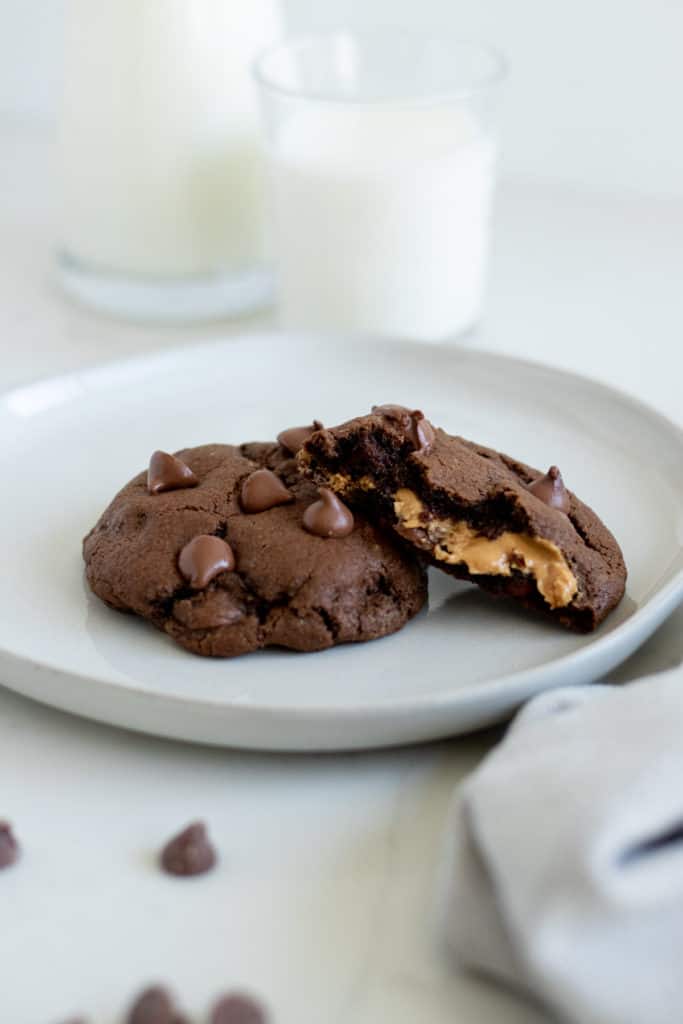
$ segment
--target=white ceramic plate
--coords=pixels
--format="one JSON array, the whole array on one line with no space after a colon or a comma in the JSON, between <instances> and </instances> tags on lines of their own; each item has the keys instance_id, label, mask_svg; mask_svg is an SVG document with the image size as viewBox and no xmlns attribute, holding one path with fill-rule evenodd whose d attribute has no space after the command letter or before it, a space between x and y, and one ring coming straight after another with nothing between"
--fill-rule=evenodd
<instances>
[{"instance_id":1,"label":"white ceramic plate","mask_svg":"<svg viewBox=\"0 0 683 1024\"><path fill-rule=\"evenodd\" d=\"M103 721L161 735L216 744L278 750L345 749L418 741L461 732L501 719L528 697L550 687L596 679L627 657L657 626L683 596L683 433L651 410L599 384L552 369L483 353L449 348L265 335L174 351L51 380L5 395L0 401L3 567L0 579L0 677L5 685L43 702ZM80 540L120 485L146 464L152 449L273 437L283 427L321 418L330 425L387 401L422 407L435 423L543 467L559 462L569 486L597 510L621 541L630 572L626 599L603 627L590 637L577 637L487 598L475 588L432 571L429 609L394 637L308 656L272 650L231 661L204 660L185 653L145 623L110 611L84 589Z\"/></svg>"}]
</instances>

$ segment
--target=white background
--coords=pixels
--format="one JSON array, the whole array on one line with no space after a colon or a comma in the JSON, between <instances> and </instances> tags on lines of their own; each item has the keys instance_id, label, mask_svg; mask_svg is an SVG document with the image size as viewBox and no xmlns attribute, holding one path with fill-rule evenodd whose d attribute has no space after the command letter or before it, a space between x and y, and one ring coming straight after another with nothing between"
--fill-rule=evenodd
<instances>
[{"instance_id":1,"label":"white background","mask_svg":"<svg viewBox=\"0 0 683 1024\"><path fill-rule=\"evenodd\" d=\"M388 24L431 26L436 30L484 38L499 45L511 59L512 71L505 114L505 170L506 176L668 196L683 197L683 133L681 111L683 92L683 2L677 0L446 0L284 0L291 28L297 29ZM53 118L59 94L60 42L66 0L2 0L0 30L0 114L17 113ZM237 6L250 0L224 0Z\"/></svg>"}]
</instances>

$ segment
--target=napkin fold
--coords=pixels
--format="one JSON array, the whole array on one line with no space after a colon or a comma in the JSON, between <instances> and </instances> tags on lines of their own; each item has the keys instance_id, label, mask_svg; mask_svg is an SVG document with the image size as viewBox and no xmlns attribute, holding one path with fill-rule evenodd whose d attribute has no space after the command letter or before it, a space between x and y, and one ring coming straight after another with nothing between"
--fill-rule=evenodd
<instances>
[{"instance_id":1,"label":"napkin fold","mask_svg":"<svg viewBox=\"0 0 683 1024\"><path fill-rule=\"evenodd\" d=\"M532 700L518 715L502 741L464 783L456 797L451 828L444 924L449 943L462 964L489 974L534 996L563 1020L577 1024L676 1024L683 1019L683 668L622 687L598 686L560 689Z\"/></svg>"}]
</instances>

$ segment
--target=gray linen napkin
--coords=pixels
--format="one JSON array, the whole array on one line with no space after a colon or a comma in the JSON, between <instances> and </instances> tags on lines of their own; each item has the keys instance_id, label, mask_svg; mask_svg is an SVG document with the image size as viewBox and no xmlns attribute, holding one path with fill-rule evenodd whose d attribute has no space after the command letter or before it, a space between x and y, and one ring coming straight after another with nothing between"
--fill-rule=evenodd
<instances>
[{"instance_id":1,"label":"gray linen napkin","mask_svg":"<svg viewBox=\"0 0 683 1024\"><path fill-rule=\"evenodd\" d=\"M465 782L456 797L444 908L446 935L460 962L529 992L565 1020L579 1024L677 1024L683 1020L683 668L622 687L596 686L558 690L533 700L519 714L503 740Z\"/></svg>"}]
</instances>

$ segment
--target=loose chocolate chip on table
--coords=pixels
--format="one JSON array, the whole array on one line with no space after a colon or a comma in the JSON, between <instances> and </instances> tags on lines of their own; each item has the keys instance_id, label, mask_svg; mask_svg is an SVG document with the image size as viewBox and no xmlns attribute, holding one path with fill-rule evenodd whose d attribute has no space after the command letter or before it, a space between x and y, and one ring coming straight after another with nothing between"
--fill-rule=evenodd
<instances>
[{"instance_id":1,"label":"loose chocolate chip on table","mask_svg":"<svg viewBox=\"0 0 683 1024\"><path fill-rule=\"evenodd\" d=\"M234 993L222 997L213 1008L209 1024L267 1024L268 1018L265 1009L252 998L244 994Z\"/></svg>"},{"instance_id":2,"label":"loose chocolate chip on table","mask_svg":"<svg viewBox=\"0 0 683 1024\"><path fill-rule=\"evenodd\" d=\"M318 430L323 429L323 425L319 420L314 420L310 426L305 426L289 428L281 432L277 437L278 443L292 455L296 455L306 441Z\"/></svg>"},{"instance_id":3,"label":"loose chocolate chip on table","mask_svg":"<svg viewBox=\"0 0 683 1024\"><path fill-rule=\"evenodd\" d=\"M19 845L8 822L0 821L0 869L6 868L14 864L18 858L19 854Z\"/></svg>"},{"instance_id":4,"label":"loose chocolate chip on table","mask_svg":"<svg viewBox=\"0 0 683 1024\"><path fill-rule=\"evenodd\" d=\"M546 474L533 482L528 486L528 490L547 505L564 513L568 513L570 506L570 499L558 466L551 466Z\"/></svg>"},{"instance_id":5,"label":"loose chocolate chip on table","mask_svg":"<svg viewBox=\"0 0 683 1024\"><path fill-rule=\"evenodd\" d=\"M160 859L163 869L168 873L178 876L190 877L206 873L214 867L217 859L216 852L209 839L206 827L202 822L197 822L190 825L169 841L162 851Z\"/></svg>"},{"instance_id":6,"label":"loose chocolate chip on table","mask_svg":"<svg viewBox=\"0 0 683 1024\"><path fill-rule=\"evenodd\" d=\"M388 420L398 423L403 427L407 439L411 444L414 450L418 452L427 452L431 447L435 438L434 429L431 424L425 417L423 412L419 410L410 410L405 407L397 405L373 406L372 412L383 416Z\"/></svg>"},{"instance_id":7,"label":"loose chocolate chip on table","mask_svg":"<svg viewBox=\"0 0 683 1024\"><path fill-rule=\"evenodd\" d=\"M227 542L220 538L213 535L199 535L191 540L182 550L179 555L178 564L181 573L190 584L193 589L200 590L205 588L216 576L225 571L232 571L235 567L235 559L233 551Z\"/></svg>"},{"instance_id":8,"label":"loose chocolate chip on table","mask_svg":"<svg viewBox=\"0 0 683 1024\"><path fill-rule=\"evenodd\" d=\"M177 1024L178 1019L171 995L166 989L158 985L147 989L136 999L131 1009L126 1024Z\"/></svg>"},{"instance_id":9,"label":"loose chocolate chip on table","mask_svg":"<svg viewBox=\"0 0 683 1024\"><path fill-rule=\"evenodd\" d=\"M324 538L342 538L348 536L354 529L354 518L352 513L341 501L333 491L322 486L319 490L319 500L308 506L303 514L303 525L308 532Z\"/></svg>"},{"instance_id":10,"label":"loose chocolate chip on table","mask_svg":"<svg viewBox=\"0 0 683 1024\"><path fill-rule=\"evenodd\" d=\"M150 494L158 494L170 490L194 487L200 482L189 466L177 457L157 449L151 457L148 470L147 484Z\"/></svg>"},{"instance_id":11,"label":"loose chocolate chip on table","mask_svg":"<svg viewBox=\"0 0 683 1024\"><path fill-rule=\"evenodd\" d=\"M253 472L247 477L242 485L240 496L240 503L243 510L248 513L259 513L274 507L294 501L294 495L290 492L277 475L267 468L262 468Z\"/></svg>"}]
</instances>

